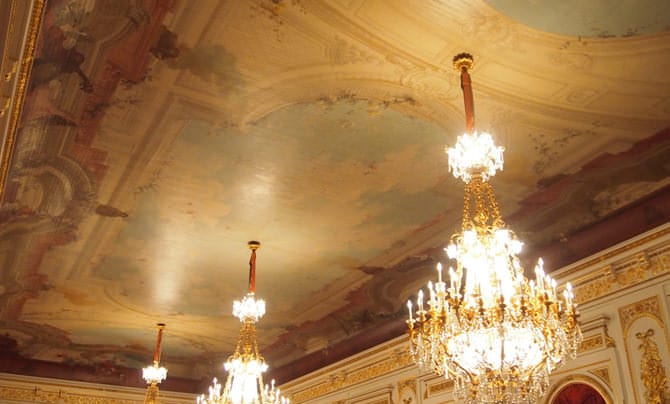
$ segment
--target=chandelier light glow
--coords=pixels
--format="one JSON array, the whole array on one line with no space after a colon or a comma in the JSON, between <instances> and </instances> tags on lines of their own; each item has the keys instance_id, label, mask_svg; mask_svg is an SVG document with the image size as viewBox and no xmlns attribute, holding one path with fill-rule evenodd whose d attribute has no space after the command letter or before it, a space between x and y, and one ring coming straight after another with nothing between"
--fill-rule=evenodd
<instances>
[{"instance_id":1,"label":"chandelier light glow","mask_svg":"<svg viewBox=\"0 0 670 404\"><path fill-rule=\"evenodd\" d=\"M144 404L159 404L159 390L158 385L167 378L167 368L160 366L161 347L162 337L165 326L162 322L157 324L158 332L156 346L154 351L153 364L150 366L143 368L142 376L148 385L147 392L145 396Z\"/></svg>"},{"instance_id":2,"label":"chandelier light glow","mask_svg":"<svg viewBox=\"0 0 670 404\"><path fill-rule=\"evenodd\" d=\"M466 133L459 137L455 147L447 149L450 171L466 183L461 231L452 236L446 251L448 257L456 261L456 269L449 268L449 281L443 281L441 264L437 264L438 282L428 282L427 294L420 289L415 306L408 300L410 352L415 362L453 380L455 399L466 404L485 403L534 403L547 391L549 374L569 357L575 357L581 338L572 288L568 282L560 295L555 281L544 273L543 263L540 258L535 268L535 281L526 279L518 258L522 244L503 222L489 179L503 168L503 148L495 146L491 135L474 131L474 107L469 73L473 60L470 54L459 54L454 59L454 66L460 71L466 111Z\"/></svg>"},{"instance_id":3,"label":"chandelier light glow","mask_svg":"<svg viewBox=\"0 0 670 404\"><path fill-rule=\"evenodd\" d=\"M225 384L221 385L215 377L207 395L203 394L197 398L197 404L288 404L289 400L281 396L280 392L273 380L270 386L264 385L262 375L269 368L258 349L256 324L265 313L265 301L255 298L256 250L260 247L260 243L256 241L251 241L247 244L251 250L249 277L249 291L241 301L234 301L233 308L233 315L238 318L242 324L235 351L224 364L224 368L228 374Z\"/></svg>"}]
</instances>

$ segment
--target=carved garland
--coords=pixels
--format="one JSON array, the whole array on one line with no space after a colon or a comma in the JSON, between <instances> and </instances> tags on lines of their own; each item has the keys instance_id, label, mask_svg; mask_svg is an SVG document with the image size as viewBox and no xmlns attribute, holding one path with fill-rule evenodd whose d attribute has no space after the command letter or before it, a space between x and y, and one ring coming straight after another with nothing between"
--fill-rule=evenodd
<instances>
[{"instance_id":1,"label":"carved garland","mask_svg":"<svg viewBox=\"0 0 670 404\"><path fill-rule=\"evenodd\" d=\"M637 348L642 351L642 358L640 364L641 378L646 390L645 395L646 402L649 404L660 404L667 403L670 398L670 393L668 390L668 379L662 361L657 344L653 340L654 331L650 328L645 332L639 332L635 335L642 342Z\"/></svg>"}]
</instances>

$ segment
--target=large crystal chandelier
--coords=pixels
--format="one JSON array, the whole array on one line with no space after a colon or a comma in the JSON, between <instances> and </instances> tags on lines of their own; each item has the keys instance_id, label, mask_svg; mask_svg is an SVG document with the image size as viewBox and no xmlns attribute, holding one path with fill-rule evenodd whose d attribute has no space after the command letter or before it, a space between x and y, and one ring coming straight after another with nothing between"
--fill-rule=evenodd
<instances>
[{"instance_id":1,"label":"large crystal chandelier","mask_svg":"<svg viewBox=\"0 0 670 404\"><path fill-rule=\"evenodd\" d=\"M268 368L258 349L256 328L255 324L265 313L265 301L255 298L256 251L260 246L259 242L251 240L248 244L251 251L251 257L249 263L249 292L243 297L242 301L234 301L233 308L233 315L238 318L242 323L235 351L225 363L224 367L228 374L225 384L221 385L215 377L207 395L203 394L197 398L197 404L288 404L289 400L281 396L280 392L273 380L270 386L264 385L262 375Z\"/></svg>"},{"instance_id":2,"label":"large crystal chandelier","mask_svg":"<svg viewBox=\"0 0 670 404\"><path fill-rule=\"evenodd\" d=\"M453 235L446 251L449 258L456 261L455 269L449 268L448 282L443 280L441 263L437 265L438 275L437 283L428 282L427 292L419 291L415 307L408 301L409 316L408 325L413 359L422 367L427 367L453 381L455 398L463 403L534 403L547 391L549 374L569 357L574 357L581 340L581 333L577 323L577 312L570 284L566 284L562 294L558 292L556 282L544 273L542 259L535 267L535 281L526 279L518 258L522 244L503 222L489 179L503 167L502 147L497 147L489 134L475 132L473 100L469 72L474 60L470 54L459 54L454 59L454 66L460 71L466 111L466 133L459 137L455 147L447 149L450 171L466 183L461 231Z\"/></svg>"},{"instance_id":3,"label":"large crystal chandelier","mask_svg":"<svg viewBox=\"0 0 670 404\"><path fill-rule=\"evenodd\" d=\"M145 397L144 404L159 404L159 390L158 386L167 376L167 368L160 366L161 347L162 337L165 326L162 322L157 324L158 332L156 346L154 351L153 364L150 366L143 368L142 376L149 386L147 387L147 391Z\"/></svg>"}]
</instances>

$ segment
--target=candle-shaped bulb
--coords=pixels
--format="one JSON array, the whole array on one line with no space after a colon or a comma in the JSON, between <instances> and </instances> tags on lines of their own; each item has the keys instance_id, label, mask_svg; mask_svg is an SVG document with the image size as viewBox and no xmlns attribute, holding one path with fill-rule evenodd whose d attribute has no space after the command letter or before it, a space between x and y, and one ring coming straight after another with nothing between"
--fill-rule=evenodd
<instances>
[{"instance_id":1,"label":"candle-shaped bulb","mask_svg":"<svg viewBox=\"0 0 670 404\"><path fill-rule=\"evenodd\" d=\"M442 264L440 263L437 264L438 278L438 282L442 282Z\"/></svg>"},{"instance_id":2,"label":"candle-shaped bulb","mask_svg":"<svg viewBox=\"0 0 670 404\"><path fill-rule=\"evenodd\" d=\"M423 311L423 292L421 288L418 293L417 302L419 311Z\"/></svg>"},{"instance_id":3,"label":"candle-shaped bulb","mask_svg":"<svg viewBox=\"0 0 670 404\"><path fill-rule=\"evenodd\" d=\"M413 321L412 314L412 304L411 300L408 300L407 303L407 305L409 313L409 320L410 322Z\"/></svg>"},{"instance_id":4,"label":"candle-shaped bulb","mask_svg":"<svg viewBox=\"0 0 670 404\"><path fill-rule=\"evenodd\" d=\"M457 275L451 266L449 269L450 285L451 289L455 292L456 286L456 281L457 283L456 277L457 279Z\"/></svg>"},{"instance_id":5,"label":"candle-shaped bulb","mask_svg":"<svg viewBox=\"0 0 670 404\"><path fill-rule=\"evenodd\" d=\"M568 282L566 285L566 291L565 289L566 295L566 303L569 307L570 306L572 305L572 301L574 297L573 291L572 289L572 285Z\"/></svg>"},{"instance_id":6,"label":"candle-shaped bulb","mask_svg":"<svg viewBox=\"0 0 670 404\"><path fill-rule=\"evenodd\" d=\"M436 304L435 301L435 292L432 281L429 281L428 283L429 297L429 303L432 307L433 306Z\"/></svg>"}]
</instances>

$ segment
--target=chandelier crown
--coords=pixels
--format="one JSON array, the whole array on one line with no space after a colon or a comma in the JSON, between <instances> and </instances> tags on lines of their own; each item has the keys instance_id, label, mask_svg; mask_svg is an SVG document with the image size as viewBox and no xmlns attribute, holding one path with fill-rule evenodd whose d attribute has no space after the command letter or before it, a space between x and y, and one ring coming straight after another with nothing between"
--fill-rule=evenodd
<instances>
[{"instance_id":1,"label":"chandelier crown","mask_svg":"<svg viewBox=\"0 0 670 404\"><path fill-rule=\"evenodd\" d=\"M503 168L502 147L496 147L490 134L474 132L474 110L468 69L472 68L472 55L459 53L454 59L454 65L460 72L466 112L466 133L459 137L455 147L447 149L450 171L465 182L464 202L461 231L453 235L445 251L449 259L456 260L455 268L449 268L448 284L442 277L442 265L438 263L438 282L428 282L427 293L419 289L415 306L408 300L409 317L407 321L411 345L410 353L417 364L454 380L454 393L457 399L468 404L533 403L547 391L549 373L564 363L566 358L575 356L581 339L573 293L569 282L565 287L562 295L558 293L556 281L545 274L541 258L535 268L535 281L526 278L518 257L523 244L503 222L496 199L488 179Z\"/></svg>"},{"instance_id":2,"label":"chandelier crown","mask_svg":"<svg viewBox=\"0 0 670 404\"><path fill-rule=\"evenodd\" d=\"M460 178L466 183L470 182L475 176L481 176L482 181L488 181L489 178L494 176L497 171L502 171L503 165L503 154L504 148L500 146L496 146L490 134L474 132L472 133L466 133L458 137L455 147L446 148L446 152L448 156L449 169L456 178Z\"/></svg>"}]
</instances>

